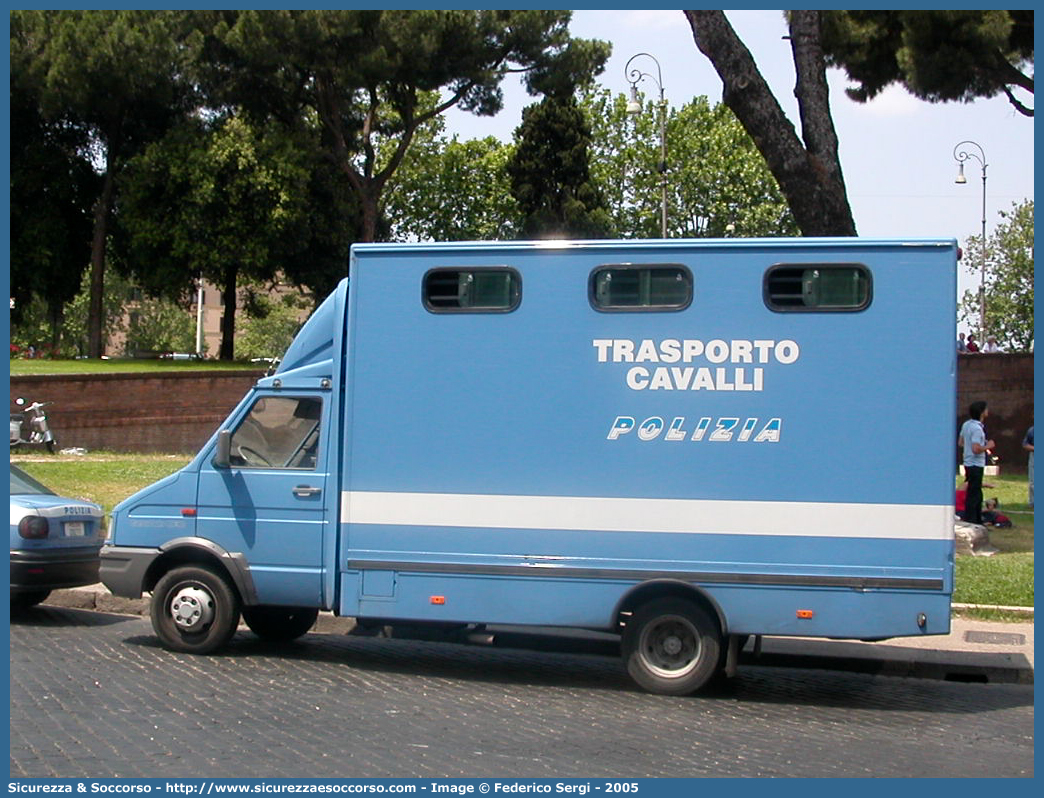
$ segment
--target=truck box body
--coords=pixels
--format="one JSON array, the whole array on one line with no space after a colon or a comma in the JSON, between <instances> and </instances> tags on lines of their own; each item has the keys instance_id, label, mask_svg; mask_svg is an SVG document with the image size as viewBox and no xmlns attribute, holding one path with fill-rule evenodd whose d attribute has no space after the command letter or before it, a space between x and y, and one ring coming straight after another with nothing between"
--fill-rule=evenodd
<instances>
[{"instance_id":1,"label":"truck box body","mask_svg":"<svg viewBox=\"0 0 1044 798\"><path fill-rule=\"evenodd\" d=\"M316 607L359 618L470 624L529 624L613 630L651 596L693 594L727 636L762 634L870 638L947 633L953 580L953 419L955 415L955 241L800 240L541 242L355 246L347 279L304 326L275 375L262 379L222 427L231 435L232 462L222 460L219 433L182 472L118 505L102 568L107 585L127 595L151 589L175 549L216 557L245 606ZM303 438L283 463L252 462L248 431L259 399L265 423Z\"/></svg>"}]
</instances>

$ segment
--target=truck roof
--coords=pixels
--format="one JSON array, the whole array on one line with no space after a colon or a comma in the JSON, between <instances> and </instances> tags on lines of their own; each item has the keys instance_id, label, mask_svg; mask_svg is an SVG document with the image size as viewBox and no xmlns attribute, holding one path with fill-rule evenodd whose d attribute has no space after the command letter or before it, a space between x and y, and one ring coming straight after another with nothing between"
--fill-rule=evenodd
<instances>
[{"instance_id":1,"label":"truck roof","mask_svg":"<svg viewBox=\"0 0 1044 798\"><path fill-rule=\"evenodd\" d=\"M638 240L607 239L599 240L568 240L558 239L519 241L481 241L386 243L358 243L351 246L354 255L460 251L519 251L576 249L595 250L647 250L651 247L668 250L685 250L727 247L731 249L758 248L770 247L774 249L800 249L842 246L855 249L891 247L956 247L956 238L873 238L851 237L810 237L806 238L648 239Z\"/></svg>"}]
</instances>

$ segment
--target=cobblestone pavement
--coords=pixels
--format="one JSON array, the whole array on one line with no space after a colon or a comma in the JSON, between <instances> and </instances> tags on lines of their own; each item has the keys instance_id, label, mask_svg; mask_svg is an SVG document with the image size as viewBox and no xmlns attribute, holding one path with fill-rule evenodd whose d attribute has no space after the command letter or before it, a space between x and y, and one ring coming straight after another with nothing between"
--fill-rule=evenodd
<instances>
[{"instance_id":1,"label":"cobblestone pavement","mask_svg":"<svg viewBox=\"0 0 1044 798\"><path fill-rule=\"evenodd\" d=\"M970 684L784 668L745 667L730 685L704 696L680 699L637 692L617 658L316 634L281 649L241 631L224 654L205 658L161 650L146 619L43 606L11 621L11 777L622 777L783 776L996 777L1033 775L1033 687L1028 685Z\"/></svg>"}]
</instances>

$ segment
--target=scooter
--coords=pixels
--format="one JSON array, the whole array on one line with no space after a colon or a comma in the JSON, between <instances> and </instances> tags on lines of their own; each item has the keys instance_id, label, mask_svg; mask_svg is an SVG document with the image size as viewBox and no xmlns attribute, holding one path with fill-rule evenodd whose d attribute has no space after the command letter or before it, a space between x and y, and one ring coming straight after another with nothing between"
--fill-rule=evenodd
<instances>
[{"instance_id":1,"label":"scooter","mask_svg":"<svg viewBox=\"0 0 1044 798\"><path fill-rule=\"evenodd\" d=\"M55 454L57 446L57 442L49 426L46 413L43 408L54 403L50 402L41 403L36 401L26 406L26 400L20 397L15 402L20 407L25 406L23 410L10 414L10 448L14 448L22 445L44 445L49 453ZM23 438L23 426L28 430L28 436Z\"/></svg>"}]
</instances>

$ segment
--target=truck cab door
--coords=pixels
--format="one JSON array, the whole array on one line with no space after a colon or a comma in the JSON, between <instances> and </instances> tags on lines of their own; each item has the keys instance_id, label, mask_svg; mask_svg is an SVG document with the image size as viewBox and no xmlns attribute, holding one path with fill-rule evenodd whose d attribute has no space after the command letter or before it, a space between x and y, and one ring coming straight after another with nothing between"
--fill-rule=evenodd
<instances>
[{"instance_id":1,"label":"truck cab door","mask_svg":"<svg viewBox=\"0 0 1044 798\"><path fill-rule=\"evenodd\" d=\"M197 533L232 553L244 555L260 604L314 607L322 605L322 550L328 524L326 495L329 477L329 396L319 392L285 392L259 395L231 431L227 463L209 459L201 465L197 506Z\"/></svg>"}]
</instances>

